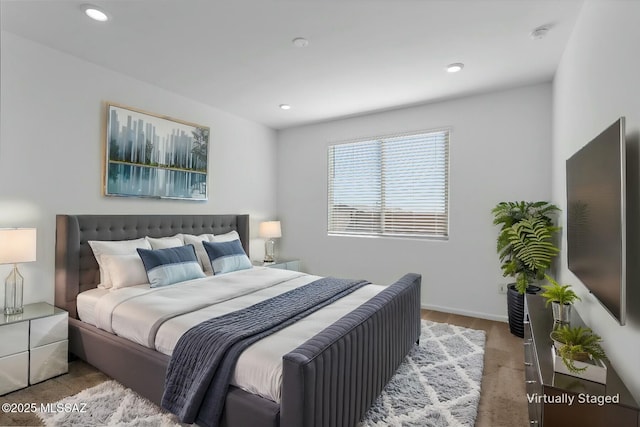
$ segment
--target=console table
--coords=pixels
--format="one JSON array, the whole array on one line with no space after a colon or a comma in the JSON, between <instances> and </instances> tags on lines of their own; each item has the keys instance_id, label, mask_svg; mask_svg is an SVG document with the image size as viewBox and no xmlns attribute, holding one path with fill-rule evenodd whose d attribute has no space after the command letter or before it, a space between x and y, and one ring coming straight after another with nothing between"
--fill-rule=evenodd
<instances>
[{"instance_id":1,"label":"console table","mask_svg":"<svg viewBox=\"0 0 640 427\"><path fill-rule=\"evenodd\" d=\"M605 385L554 372L551 346L553 345L549 335L554 325L551 307L545 307L545 299L538 295L525 295L524 353L525 357L525 375L527 399L529 406L530 425L549 427L561 426L602 427L614 426L623 427L640 427L640 407L609 363L605 362L607 366L607 381ZM570 324L574 326L585 326L574 308Z\"/></svg>"}]
</instances>

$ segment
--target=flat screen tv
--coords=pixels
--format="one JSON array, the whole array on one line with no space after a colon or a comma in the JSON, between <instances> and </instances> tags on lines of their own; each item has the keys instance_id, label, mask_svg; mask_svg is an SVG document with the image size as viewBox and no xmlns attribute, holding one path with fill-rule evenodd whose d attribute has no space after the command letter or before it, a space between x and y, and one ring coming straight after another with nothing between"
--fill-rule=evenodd
<instances>
[{"instance_id":1,"label":"flat screen tv","mask_svg":"<svg viewBox=\"0 0 640 427\"><path fill-rule=\"evenodd\" d=\"M621 325L625 325L626 309L626 249L625 198L625 119L621 117L572 156L566 161L568 267L575 274L606 309Z\"/></svg>"}]
</instances>

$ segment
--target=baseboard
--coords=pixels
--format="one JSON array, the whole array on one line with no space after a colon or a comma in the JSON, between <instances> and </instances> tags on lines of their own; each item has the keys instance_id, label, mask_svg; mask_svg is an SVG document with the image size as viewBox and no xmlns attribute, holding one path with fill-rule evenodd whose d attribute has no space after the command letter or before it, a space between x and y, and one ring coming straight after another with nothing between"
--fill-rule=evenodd
<instances>
[{"instance_id":1,"label":"baseboard","mask_svg":"<svg viewBox=\"0 0 640 427\"><path fill-rule=\"evenodd\" d=\"M427 304L422 304L420 308L431 310L448 313L478 318L496 321L508 323L508 316L504 315L502 316L479 312L467 311L449 307L445 307Z\"/></svg>"}]
</instances>

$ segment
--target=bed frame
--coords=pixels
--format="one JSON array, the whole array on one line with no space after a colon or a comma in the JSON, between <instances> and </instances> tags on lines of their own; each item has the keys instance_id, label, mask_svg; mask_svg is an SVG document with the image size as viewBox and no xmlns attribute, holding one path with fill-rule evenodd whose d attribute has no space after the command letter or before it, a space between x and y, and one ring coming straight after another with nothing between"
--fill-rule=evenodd
<instances>
[{"instance_id":1,"label":"bed frame","mask_svg":"<svg viewBox=\"0 0 640 427\"><path fill-rule=\"evenodd\" d=\"M408 274L367 302L283 357L283 384L280 404L231 386L227 395L221 425L234 427L250 425L275 427L354 426L363 416L420 336L420 275ZM239 233L245 252L249 253L249 215L57 215L56 220L55 285L55 305L69 312L69 351L136 392L158 404L161 400L169 357L80 321L77 316L76 299L78 293L97 287L99 280L98 265L87 242L91 240L128 240L146 236L159 237L171 236L177 233L198 234L207 233L220 234L235 230Z\"/></svg>"}]
</instances>

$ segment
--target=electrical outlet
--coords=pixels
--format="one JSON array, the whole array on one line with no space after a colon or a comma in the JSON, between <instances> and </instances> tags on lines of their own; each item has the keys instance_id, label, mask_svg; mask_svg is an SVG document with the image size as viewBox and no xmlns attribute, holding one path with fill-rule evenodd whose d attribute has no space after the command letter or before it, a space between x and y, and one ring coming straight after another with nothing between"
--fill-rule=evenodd
<instances>
[{"instance_id":1,"label":"electrical outlet","mask_svg":"<svg viewBox=\"0 0 640 427\"><path fill-rule=\"evenodd\" d=\"M508 285L504 283L500 283L499 285L498 283L498 293L501 294L507 294L507 287Z\"/></svg>"}]
</instances>

